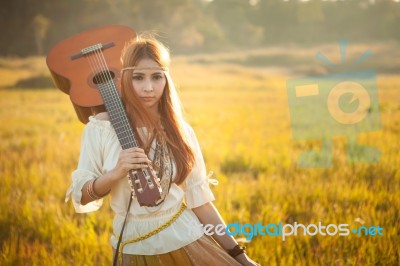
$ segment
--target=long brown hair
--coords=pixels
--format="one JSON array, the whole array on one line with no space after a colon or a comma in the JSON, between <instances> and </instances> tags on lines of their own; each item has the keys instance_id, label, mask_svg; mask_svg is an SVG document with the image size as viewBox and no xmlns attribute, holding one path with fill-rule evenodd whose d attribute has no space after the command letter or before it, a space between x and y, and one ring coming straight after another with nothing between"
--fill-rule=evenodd
<instances>
[{"instance_id":1,"label":"long brown hair","mask_svg":"<svg viewBox=\"0 0 400 266\"><path fill-rule=\"evenodd\" d=\"M168 71L164 71L166 79L166 84L158 108L160 116L160 122L151 116L138 97L133 88L132 79L132 70L123 71L121 78L122 92L122 100L124 104L133 130L141 147L148 153L152 142L157 135L163 136L173 156L177 170L175 182L180 185L192 170L195 160L193 150L189 144L182 115L182 111L176 90ZM126 45L122 53L121 57L123 68L136 66L142 59L152 59L161 67L169 68L170 60L169 53L166 47L154 38L138 36ZM149 134L147 139L140 139L137 128L137 120L146 127Z\"/></svg>"}]
</instances>

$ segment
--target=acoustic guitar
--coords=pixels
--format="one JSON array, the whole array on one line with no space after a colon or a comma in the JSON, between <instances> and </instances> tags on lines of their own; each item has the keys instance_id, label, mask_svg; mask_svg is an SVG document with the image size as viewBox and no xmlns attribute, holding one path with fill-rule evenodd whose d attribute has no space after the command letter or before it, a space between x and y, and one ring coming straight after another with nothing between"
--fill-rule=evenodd
<instances>
[{"instance_id":1,"label":"acoustic guitar","mask_svg":"<svg viewBox=\"0 0 400 266\"><path fill-rule=\"evenodd\" d=\"M126 42L137 36L133 30L125 26L108 26L94 29L80 33L61 42L51 49L46 59L47 65L57 88L69 95L78 117L82 123L87 123L89 116L100 112L107 111L110 117L110 122L114 128L122 148L123 149L138 147L138 143L135 137L120 97L120 86L116 85L120 77L120 70L122 66L120 60L121 52ZM153 167L129 171L129 181L131 189L141 206L157 206L162 202L160 181L156 176Z\"/></svg>"}]
</instances>

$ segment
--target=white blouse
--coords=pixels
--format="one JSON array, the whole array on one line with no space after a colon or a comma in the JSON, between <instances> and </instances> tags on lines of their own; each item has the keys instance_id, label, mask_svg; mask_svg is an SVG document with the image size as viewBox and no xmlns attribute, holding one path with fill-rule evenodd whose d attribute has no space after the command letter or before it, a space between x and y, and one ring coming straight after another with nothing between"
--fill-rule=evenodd
<instances>
[{"instance_id":1,"label":"white blouse","mask_svg":"<svg viewBox=\"0 0 400 266\"><path fill-rule=\"evenodd\" d=\"M151 207L141 207L135 197L132 202L124 232L122 242L147 234L167 222L179 209L183 200L187 207L177 220L165 229L147 239L134 243L126 245L123 252L127 254L152 255L166 253L182 247L200 238L203 234L200 221L191 209L197 207L214 200L213 194L209 187L204 160L196 137L192 128L186 124L184 130L195 154L195 164L191 172L183 183L179 185L172 183L169 192L161 206ZM92 178L100 176L113 169L117 163L121 149L117 136L109 120L100 120L95 117L91 116L84 129L78 166L72 174L72 184L66 195L66 202L71 197L77 214L99 210L102 204L102 199L84 205L80 204L83 185ZM131 192L128 179L122 178L111 188L111 207L115 214L113 225L113 234L111 238L111 243L114 249L117 244L117 237L120 233L127 209ZM149 157L153 159L155 140L149 153Z\"/></svg>"}]
</instances>

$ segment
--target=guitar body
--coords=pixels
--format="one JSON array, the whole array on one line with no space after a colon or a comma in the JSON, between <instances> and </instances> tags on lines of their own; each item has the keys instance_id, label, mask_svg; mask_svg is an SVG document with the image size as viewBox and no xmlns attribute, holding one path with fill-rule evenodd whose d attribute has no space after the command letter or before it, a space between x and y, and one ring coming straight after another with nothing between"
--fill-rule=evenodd
<instances>
[{"instance_id":1,"label":"guitar body","mask_svg":"<svg viewBox=\"0 0 400 266\"><path fill-rule=\"evenodd\" d=\"M88 117L97 113L105 111L103 100L94 81L95 72L93 73L88 61L81 58L71 60L71 56L75 55L80 52L83 48L91 46L98 43L108 43L112 42L114 46L102 50L108 66L115 80L118 81L120 76L121 63L120 58L121 52L126 42L136 37L135 31L125 26L107 26L97 28L78 34L67 39L56 45L49 53L46 60L50 72L57 87L62 91L69 95L78 117L81 122L88 123ZM116 81L118 90L120 91L120 87Z\"/></svg>"}]
</instances>

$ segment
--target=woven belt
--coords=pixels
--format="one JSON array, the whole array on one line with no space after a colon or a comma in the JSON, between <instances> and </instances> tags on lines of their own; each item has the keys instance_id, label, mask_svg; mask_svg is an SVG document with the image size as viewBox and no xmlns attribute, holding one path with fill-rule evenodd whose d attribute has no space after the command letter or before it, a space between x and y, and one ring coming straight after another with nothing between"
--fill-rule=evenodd
<instances>
[{"instance_id":1,"label":"woven belt","mask_svg":"<svg viewBox=\"0 0 400 266\"><path fill-rule=\"evenodd\" d=\"M179 210L166 222L162 225L146 234L142 236L137 237L133 239L122 242L120 247L118 251L120 259L122 266L122 252L124 248L127 244L130 244L138 242L146 239L158 233L166 228L172 224L182 213L186 208L185 202L184 204L183 202Z\"/></svg>"}]
</instances>

